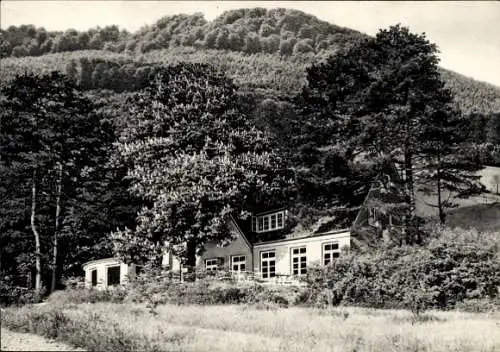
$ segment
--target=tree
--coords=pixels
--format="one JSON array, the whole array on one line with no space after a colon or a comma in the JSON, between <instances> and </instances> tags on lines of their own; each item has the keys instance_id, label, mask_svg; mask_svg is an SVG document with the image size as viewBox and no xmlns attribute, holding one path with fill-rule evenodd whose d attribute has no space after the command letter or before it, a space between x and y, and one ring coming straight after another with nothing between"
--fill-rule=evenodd
<instances>
[{"instance_id":1,"label":"tree","mask_svg":"<svg viewBox=\"0 0 500 352\"><path fill-rule=\"evenodd\" d=\"M76 40L80 49L83 50L87 49L90 38L89 34L86 32L79 32L77 36L77 40Z\"/></svg>"},{"instance_id":2,"label":"tree","mask_svg":"<svg viewBox=\"0 0 500 352\"><path fill-rule=\"evenodd\" d=\"M280 56L289 56L292 54L293 50L293 46L290 40L281 40L280 44L279 49Z\"/></svg>"},{"instance_id":3,"label":"tree","mask_svg":"<svg viewBox=\"0 0 500 352\"><path fill-rule=\"evenodd\" d=\"M138 214L136 231L125 229L114 234L118 245L118 251L125 260L139 262L148 260L154 257L159 258L165 244L170 251L181 258L181 263L194 266L195 254L202 251L208 241L223 242L231 238L227 224L230 215L245 217L253 205L252 200L262 193L272 195L282 191L281 184L286 180L279 159L270 149L266 136L252 125L251 120L239 111L235 86L231 80L218 73L208 66L196 64L182 64L157 71L147 87L130 101L129 125L122 135L120 147L121 155L131 167L128 177L132 180L132 192L144 200L145 206Z\"/></svg>"},{"instance_id":4,"label":"tree","mask_svg":"<svg viewBox=\"0 0 500 352\"><path fill-rule=\"evenodd\" d=\"M228 42L229 31L224 27L223 26L218 32L215 42L215 46L216 48L221 50L228 49L229 47L229 40Z\"/></svg>"},{"instance_id":5,"label":"tree","mask_svg":"<svg viewBox=\"0 0 500 352\"><path fill-rule=\"evenodd\" d=\"M474 194L479 194L485 189L479 181L480 177L476 172L483 167L469 158L466 151L471 149L471 143L467 142L468 136L464 132L469 124L469 121L461 117L459 112L451 107L451 94L445 88L435 92L441 95L436 95L434 100L426 108L426 118L420 128L420 145L417 158L421 159L417 168L420 189L429 194L438 196L435 204L428 204L437 208L440 222L444 226L446 219L446 209L457 206L452 201L453 197L467 197Z\"/></svg>"},{"instance_id":6,"label":"tree","mask_svg":"<svg viewBox=\"0 0 500 352\"><path fill-rule=\"evenodd\" d=\"M264 37L261 38L261 46L264 52L270 53L274 53L278 51L280 46L280 38L279 36L275 34L271 34L270 36Z\"/></svg>"},{"instance_id":7,"label":"tree","mask_svg":"<svg viewBox=\"0 0 500 352\"><path fill-rule=\"evenodd\" d=\"M335 139L347 148L347 154L361 154L379 157L386 155L396 162L400 169L403 181L404 202L398 211L404 213L402 230L405 234L407 244L421 241L420 223L415 210L415 162L421 150L427 124L432 123L432 116L437 116L436 111L445 111L452 97L445 93L438 68L437 47L427 40L424 34L419 35L411 33L408 28L397 25L385 30L380 30L374 38L369 38L337 53L322 63L312 66L307 72L308 85L302 93L302 115L307 117L306 123L316 126L323 126L317 135Z\"/></svg>"},{"instance_id":8,"label":"tree","mask_svg":"<svg viewBox=\"0 0 500 352\"><path fill-rule=\"evenodd\" d=\"M25 204L30 206L30 225L35 244L34 249L36 280L35 289L40 292L42 283L42 258L50 258L51 278L51 291L55 290L61 253L59 243L61 236L62 226L67 218L69 206L81 191L81 182L83 175L90 173L89 169L99 168L112 140L111 125L105 123L95 111L96 105L75 88L71 81L59 73L54 72L45 76L27 75L17 76L11 83L2 89L2 124L0 149L1 153L1 161L0 170L9 176L10 200L25 199ZM24 222L23 218L14 216L8 219L11 223ZM20 194L13 190L20 189Z\"/></svg>"},{"instance_id":9,"label":"tree","mask_svg":"<svg viewBox=\"0 0 500 352\"><path fill-rule=\"evenodd\" d=\"M295 45L293 49L294 54L298 54L310 52L314 52L313 44L311 39L301 39L303 40L299 40Z\"/></svg>"},{"instance_id":10,"label":"tree","mask_svg":"<svg viewBox=\"0 0 500 352\"><path fill-rule=\"evenodd\" d=\"M240 51L243 47L244 44L242 39L238 33L232 32L229 34L228 41L228 48L233 51Z\"/></svg>"},{"instance_id":11,"label":"tree","mask_svg":"<svg viewBox=\"0 0 500 352\"><path fill-rule=\"evenodd\" d=\"M252 54L257 53L261 51L260 39L259 36L254 33L250 32L248 32L245 36L244 40L244 44L243 51L248 52L246 53Z\"/></svg>"},{"instance_id":12,"label":"tree","mask_svg":"<svg viewBox=\"0 0 500 352\"><path fill-rule=\"evenodd\" d=\"M89 48L92 49L98 50L102 48L103 42L101 32L96 32L91 38L88 44Z\"/></svg>"},{"instance_id":13,"label":"tree","mask_svg":"<svg viewBox=\"0 0 500 352\"><path fill-rule=\"evenodd\" d=\"M12 50L12 56L17 57L23 57L28 55L28 51L26 47L23 45L17 45L19 46L15 46Z\"/></svg>"}]
</instances>

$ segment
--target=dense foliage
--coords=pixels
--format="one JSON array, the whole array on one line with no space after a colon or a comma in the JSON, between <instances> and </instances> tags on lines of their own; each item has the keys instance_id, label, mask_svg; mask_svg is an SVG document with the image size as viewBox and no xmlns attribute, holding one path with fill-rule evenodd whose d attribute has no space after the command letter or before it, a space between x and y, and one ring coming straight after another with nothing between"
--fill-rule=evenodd
<instances>
[{"instance_id":1,"label":"dense foliage","mask_svg":"<svg viewBox=\"0 0 500 352\"><path fill-rule=\"evenodd\" d=\"M192 46L200 48L239 51L251 54L260 52L277 53L284 56L335 49L350 44L364 35L355 31L330 24L297 10L277 8L268 10L261 8L227 11L210 23L206 21L201 13L190 15L181 14L161 18L155 24L145 26L135 33L130 34L114 25L79 32L73 29L62 32L48 32L44 29L28 25L18 27L12 26L0 32L0 44L2 57L38 56L44 54L80 50L103 50L115 52L143 53L159 49L166 49L179 46Z\"/></svg>"},{"instance_id":2,"label":"dense foliage","mask_svg":"<svg viewBox=\"0 0 500 352\"><path fill-rule=\"evenodd\" d=\"M95 28L79 32L73 29L69 29L63 32L59 31L47 31L43 28L37 28L32 25L22 25L18 27L12 25L6 29L0 29L0 57L14 57L37 56L49 53L63 52L89 49L98 50L109 48L112 43L118 43L119 40L128 36L128 32L119 30L118 26L113 25L102 28Z\"/></svg>"},{"instance_id":3,"label":"dense foliage","mask_svg":"<svg viewBox=\"0 0 500 352\"><path fill-rule=\"evenodd\" d=\"M2 201L0 205L1 273L10 277L13 284L30 287L33 283L39 292L44 284L54 290L63 275L73 275L80 272L80 265L83 261L111 253L111 245L107 233L117 226L133 226L130 215L135 213L134 202L126 191L127 183L122 180L125 172L124 167L112 167L109 162L114 153L114 123L97 100L92 100L83 92L78 90L66 77L56 72L44 76L28 75L17 76L10 84L3 87L1 92L0 171L3 180L0 189Z\"/></svg>"},{"instance_id":4,"label":"dense foliage","mask_svg":"<svg viewBox=\"0 0 500 352\"><path fill-rule=\"evenodd\" d=\"M451 308L461 301L497 297L498 293L497 288L500 283L500 261L497 240L494 233L484 234L463 231L455 233L449 231L440 233L438 238L425 247L399 247L370 252L363 254L358 253L338 259L333 265L309 271L307 280L312 289L309 301L315 304L340 304L382 308L407 308L418 311L429 308Z\"/></svg>"},{"instance_id":5,"label":"dense foliage","mask_svg":"<svg viewBox=\"0 0 500 352\"><path fill-rule=\"evenodd\" d=\"M321 182L327 182L331 185L339 181L338 174L323 178L327 170L315 170L310 167L320 165L321 156L332 159L336 154L353 161L358 154L374 161L383 157L390 159L400 171L399 188L402 197L395 196L392 200L383 193L378 205L369 205L385 216L392 219L394 230L405 234L405 243L421 242L415 196L418 184L427 183L431 190L437 189L440 221L445 222L444 209L450 205L443 201L442 189L453 191L462 196L481 191L481 187L474 182L474 162L461 157L469 146L463 133L463 126L468 123L453 106L451 92L444 87L438 67L437 48L422 35L413 34L405 27L393 26L386 30L381 30L377 35L336 54L326 60L307 69L307 84L295 101L298 119L291 124L297 126L292 138L298 145L297 156L304 155L294 164L302 164L310 179ZM328 170L342 167L341 158L337 157ZM355 178L348 174L349 186L353 186ZM343 183L340 188L348 189ZM307 151L300 153L301 147ZM312 155L320 156L315 160ZM391 179L397 181L394 174Z\"/></svg>"},{"instance_id":6,"label":"dense foliage","mask_svg":"<svg viewBox=\"0 0 500 352\"><path fill-rule=\"evenodd\" d=\"M113 26L80 32L74 30L58 33L50 33L30 25L9 28L1 31L0 40L3 54L1 80L12 78L16 73L31 72L41 73L46 70L68 71L69 75L83 76L84 87L89 87L119 90L136 88L142 84L131 76L146 78L145 71L137 72L137 62L155 65L162 63L172 65L182 61L211 64L225 72L244 90L264 89L266 96L296 93L305 82L305 66L324 59L333 53L354 45L368 37L355 31L333 25L296 10L278 9L267 10L258 8L227 11L212 22L207 22L201 14L172 16L162 18L152 25L144 27L132 35ZM464 113L488 113L500 111L500 95L498 87L475 81L447 70L440 71L454 95L456 103ZM16 54L11 51L15 46Z\"/></svg>"},{"instance_id":7,"label":"dense foliage","mask_svg":"<svg viewBox=\"0 0 500 352\"><path fill-rule=\"evenodd\" d=\"M115 233L115 240L120 243L119 253L126 259L141 262L151 257L152 248L156 248L160 259L165 246L189 265L194 266L195 254L203 250L205 244L210 241L224 242L232 238L226 222L231 215L245 217L259 199L269 199L275 202L286 186L286 171L280 158L274 153L264 133L255 128L250 118L240 111L236 89L232 81L208 66L187 64L182 64L162 69L155 73L148 86L130 99L127 126L122 132L119 148L121 155L129 167L128 177L132 180L132 192L145 201L145 207L138 213L138 226L133 233L128 230Z\"/></svg>"}]
</instances>

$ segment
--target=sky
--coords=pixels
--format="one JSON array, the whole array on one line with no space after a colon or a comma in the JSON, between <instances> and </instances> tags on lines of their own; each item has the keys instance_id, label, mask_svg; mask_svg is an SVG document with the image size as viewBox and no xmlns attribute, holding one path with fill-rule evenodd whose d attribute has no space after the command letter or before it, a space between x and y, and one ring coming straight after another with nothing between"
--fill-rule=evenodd
<instances>
[{"instance_id":1,"label":"sky","mask_svg":"<svg viewBox=\"0 0 500 352\"><path fill-rule=\"evenodd\" d=\"M207 20L212 20L226 10L257 7L272 8L282 7L298 9L334 24L355 29L361 32L373 35L380 29L399 23L410 28L412 32L425 33L430 41L436 43L440 50L441 66L473 78L500 86L500 2L494 1L368 1L204 1L81 1L76 0L58 1L40 0L36 1L2 0L0 4L1 16L1 29L13 25L30 24L50 30L65 30L71 28L81 30L114 24L133 32L146 24L152 24L161 17L181 13L191 14L197 12L202 12Z\"/></svg>"}]
</instances>

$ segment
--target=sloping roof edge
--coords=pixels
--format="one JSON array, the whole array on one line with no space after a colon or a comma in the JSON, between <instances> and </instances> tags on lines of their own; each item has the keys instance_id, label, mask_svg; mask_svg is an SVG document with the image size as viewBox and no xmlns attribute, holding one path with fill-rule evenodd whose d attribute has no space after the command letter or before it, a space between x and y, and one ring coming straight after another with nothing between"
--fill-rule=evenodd
<instances>
[{"instance_id":1,"label":"sloping roof edge","mask_svg":"<svg viewBox=\"0 0 500 352\"><path fill-rule=\"evenodd\" d=\"M248 239L244 233L241 229L237 222L234 218L233 215L230 215L230 219L233 224L248 246L251 250L253 247L253 246Z\"/></svg>"}]
</instances>

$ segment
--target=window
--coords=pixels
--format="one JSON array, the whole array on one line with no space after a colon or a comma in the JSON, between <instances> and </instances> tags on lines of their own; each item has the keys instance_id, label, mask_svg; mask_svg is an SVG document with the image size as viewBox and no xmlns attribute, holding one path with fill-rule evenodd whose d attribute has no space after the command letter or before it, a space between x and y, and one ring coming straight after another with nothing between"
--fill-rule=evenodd
<instances>
[{"instance_id":1,"label":"window","mask_svg":"<svg viewBox=\"0 0 500 352\"><path fill-rule=\"evenodd\" d=\"M324 265L328 265L334 258L338 258L340 255L339 243L327 243L323 245L323 263Z\"/></svg>"},{"instance_id":2,"label":"window","mask_svg":"<svg viewBox=\"0 0 500 352\"><path fill-rule=\"evenodd\" d=\"M307 273L306 251L306 247L300 247L298 248L292 248L292 256L291 254L292 262L292 274L295 275L303 275Z\"/></svg>"},{"instance_id":3,"label":"window","mask_svg":"<svg viewBox=\"0 0 500 352\"><path fill-rule=\"evenodd\" d=\"M91 282L92 286L96 286L97 284L97 269L93 269L91 272Z\"/></svg>"},{"instance_id":4,"label":"window","mask_svg":"<svg viewBox=\"0 0 500 352\"><path fill-rule=\"evenodd\" d=\"M140 273L143 273L143 266L140 265L136 265L135 268L135 273L136 277L142 274Z\"/></svg>"},{"instance_id":5,"label":"window","mask_svg":"<svg viewBox=\"0 0 500 352\"><path fill-rule=\"evenodd\" d=\"M267 251L265 252L261 252L261 264L262 278L265 279L275 277L276 275L275 267L276 261L275 251Z\"/></svg>"},{"instance_id":6,"label":"window","mask_svg":"<svg viewBox=\"0 0 500 352\"><path fill-rule=\"evenodd\" d=\"M118 266L107 267L107 284L108 286L119 285L120 283L120 266L118 265Z\"/></svg>"},{"instance_id":7,"label":"window","mask_svg":"<svg viewBox=\"0 0 500 352\"><path fill-rule=\"evenodd\" d=\"M213 258L215 259L206 259L205 263L205 267L207 271L213 271L217 270L219 261L217 258Z\"/></svg>"},{"instance_id":8,"label":"window","mask_svg":"<svg viewBox=\"0 0 500 352\"><path fill-rule=\"evenodd\" d=\"M284 226L284 214L285 213L281 212L277 214L277 228L283 228Z\"/></svg>"},{"instance_id":9,"label":"window","mask_svg":"<svg viewBox=\"0 0 500 352\"><path fill-rule=\"evenodd\" d=\"M247 271L246 270L246 256L233 256L231 259L231 267L233 272L237 272L238 273Z\"/></svg>"},{"instance_id":10,"label":"window","mask_svg":"<svg viewBox=\"0 0 500 352\"><path fill-rule=\"evenodd\" d=\"M272 214L270 218L271 220L271 228L277 228L277 223L276 218L277 220L277 214Z\"/></svg>"},{"instance_id":11,"label":"window","mask_svg":"<svg viewBox=\"0 0 500 352\"><path fill-rule=\"evenodd\" d=\"M374 226L375 226L378 220L378 214L376 209L374 208L369 208L368 211L368 224Z\"/></svg>"},{"instance_id":12,"label":"window","mask_svg":"<svg viewBox=\"0 0 500 352\"><path fill-rule=\"evenodd\" d=\"M285 228L284 227L286 212L286 210L283 211L252 217L252 231L257 233L264 232L272 231Z\"/></svg>"}]
</instances>

